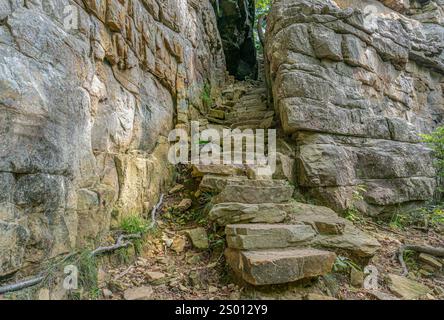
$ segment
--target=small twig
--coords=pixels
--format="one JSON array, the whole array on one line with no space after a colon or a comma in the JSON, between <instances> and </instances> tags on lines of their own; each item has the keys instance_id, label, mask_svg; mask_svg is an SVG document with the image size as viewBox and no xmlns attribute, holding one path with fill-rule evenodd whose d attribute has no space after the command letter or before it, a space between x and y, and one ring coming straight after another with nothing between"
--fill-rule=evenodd
<instances>
[{"instance_id":1,"label":"small twig","mask_svg":"<svg viewBox=\"0 0 444 320\"><path fill-rule=\"evenodd\" d=\"M121 278L130 272L133 268L133 266L129 266L128 268L119 274L113 279L116 280L117 280Z\"/></svg>"},{"instance_id":2,"label":"small twig","mask_svg":"<svg viewBox=\"0 0 444 320\"><path fill-rule=\"evenodd\" d=\"M151 216L152 221L150 227L149 225L149 229L153 229L156 225L157 224L156 220L156 216L157 212L160 208L162 205L164 197L164 195L163 193L160 197L160 199L156 206L152 209Z\"/></svg>"},{"instance_id":3,"label":"small twig","mask_svg":"<svg viewBox=\"0 0 444 320\"><path fill-rule=\"evenodd\" d=\"M403 256L405 251L408 250L414 251L420 253L424 253L439 257L444 257L444 248L437 248L429 246L413 245L404 245L399 248L398 258L403 270L402 276L406 276L409 272Z\"/></svg>"}]
</instances>

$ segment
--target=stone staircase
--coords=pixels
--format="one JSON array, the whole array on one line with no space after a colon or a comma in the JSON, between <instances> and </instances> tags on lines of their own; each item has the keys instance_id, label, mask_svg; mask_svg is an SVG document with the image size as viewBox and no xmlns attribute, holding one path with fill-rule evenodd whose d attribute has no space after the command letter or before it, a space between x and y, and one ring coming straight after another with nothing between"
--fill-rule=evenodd
<instances>
[{"instance_id":1,"label":"stone staircase","mask_svg":"<svg viewBox=\"0 0 444 320\"><path fill-rule=\"evenodd\" d=\"M361 258L370 258L380 246L377 241L363 233L330 209L296 202L293 198L295 188L286 179L274 179L273 175L257 176L250 165L244 163L225 165L194 165L193 175L201 180L200 189L213 195L208 218L225 227L227 247L225 254L227 262L233 271L245 281L253 285L267 285L288 283L302 279L324 275L330 272L336 258L335 251L326 249L339 249ZM224 128L255 129L266 129L274 127L274 111L267 108L266 90L262 82L236 82L223 90L221 99L209 113L206 128L213 128L222 132Z\"/></svg>"}]
</instances>

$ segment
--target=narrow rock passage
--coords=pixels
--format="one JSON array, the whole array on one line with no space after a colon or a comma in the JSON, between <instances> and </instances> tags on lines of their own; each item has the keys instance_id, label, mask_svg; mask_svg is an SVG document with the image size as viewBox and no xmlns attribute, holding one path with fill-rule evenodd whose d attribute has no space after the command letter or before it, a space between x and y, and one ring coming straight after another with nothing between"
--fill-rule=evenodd
<instances>
[{"instance_id":1,"label":"narrow rock passage","mask_svg":"<svg viewBox=\"0 0 444 320\"><path fill-rule=\"evenodd\" d=\"M245 281L253 285L267 285L288 283L307 278L324 275L330 272L337 256L333 250L328 251L323 248L340 249L362 258L369 258L375 253L379 246L378 242L357 229L330 209L296 202L293 197L296 188L288 182L270 172L258 174L258 165L246 164L246 150L254 141L243 139L242 164L227 164L195 165L193 169L193 175L201 180L200 190L213 193L209 218L225 228L228 248L225 253L227 262L232 270ZM222 92L222 98L210 112L204 129L212 128L218 130L223 137L223 129L267 129L276 128L275 112L267 106L266 88L263 81L238 81L227 86Z\"/></svg>"}]
</instances>

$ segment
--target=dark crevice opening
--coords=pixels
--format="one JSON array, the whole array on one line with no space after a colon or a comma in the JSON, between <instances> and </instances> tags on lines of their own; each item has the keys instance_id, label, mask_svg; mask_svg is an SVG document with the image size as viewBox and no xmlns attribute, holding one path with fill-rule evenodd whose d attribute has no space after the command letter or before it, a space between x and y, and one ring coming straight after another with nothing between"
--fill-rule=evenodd
<instances>
[{"instance_id":1,"label":"dark crevice opening","mask_svg":"<svg viewBox=\"0 0 444 320\"><path fill-rule=\"evenodd\" d=\"M218 27L221 37L226 60L227 69L229 73L239 80L252 79L257 79L258 71L256 45L254 33L255 23L255 0L214 0L213 2L217 16Z\"/></svg>"}]
</instances>

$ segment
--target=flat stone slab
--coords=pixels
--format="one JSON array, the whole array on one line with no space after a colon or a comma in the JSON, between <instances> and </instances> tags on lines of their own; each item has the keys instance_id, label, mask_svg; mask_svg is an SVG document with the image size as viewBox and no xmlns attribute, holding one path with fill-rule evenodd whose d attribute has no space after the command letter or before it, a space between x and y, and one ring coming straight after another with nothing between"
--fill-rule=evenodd
<instances>
[{"instance_id":1,"label":"flat stone slab","mask_svg":"<svg viewBox=\"0 0 444 320\"><path fill-rule=\"evenodd\" d=\"M327 249L345 251L357 258L369 258L375 255L376 252L380 249L381 245L376 239L352 225L346 225L343 234L339 235L319 235L311 242L318 247L329 248Z\"/></svg>"},{"instance_id":2,"label":"flat stone slab","mask_svg":"<svg viewBox=\"0 0 444 320\"><path fill-rule=\"evenodd\" d=\"M229 181L233 180L238 181L247 179L247 177L240 176L238 177L233 177L221 176L210 174L208 174L203 177L199 187L200 190L208 192L221 192L229 182Z\"/></svg>"},{"instance_id":3,"label":"flat stone slab","mask_svg":"<svg viewBox=\"0 0 444 320\"><path fill-rule=\"evenodd\" d=\"M292 210L289 216L291 222L296 223L303 223L312 225L320 234L325 235L339 235L343 234L346 226L347 222L346 220L340 217L332 210L328 208L306 204L298 203L296 202L292 204Z\"/></svg>"},{"instance_id":4,"label":"flat stone slab","mask_svg":"<svg viewBox=\"0 0 444 320\"><path fill-rule=\"evenodd\" d=\"M206 228L198 227L200 228L190 229L185 231L192 243L195 248L203 250L209 248L209 244L208 235L205 229Z\"/></svg>"},{"instance_id":5,"label":"flat stone slab","mask_svg":"<svg viewBox=\"0 0 444 320\"><path fill-rule=\"evenodd\" d=\"M222 176L218 175L208 174L203 177L201 183L199 187L202 191L220 192L228 185L240 185L250 187L269 187L284 186L288 186L288 182L284 180L274 180L270 181L256 180L250 180L245 176Z\"/></svg>"},{"instance_id":6,"label":"flat stone slab","mask_svg":"<svg viewBox=\"0 0 444 320\"><path fill-rule=\"evenodd\" d=\"M413 300L420 299L432 291L426 286L420 283L398 275L392 274L388 274L387 278L389 285L389 289L400 298L408 300Z\"/></svg>"},{"instance_id":7,"label":"flat stone slab","mask_svg":"<svg viewBox=\"0 0 444 320\"><path fill-rule=\"evenodd\" d=\"M302 279L324 275L330 272L336 258L336 253L314 249L281 249L254 251L242 251L228 248L225 252L227 262L236 274L237 274L245 281L253 285L265 285L280 284L292 282Z\"/></svg>"},{"instance_id":8,"label":"flat stone slab","mask_svg":"<svg viewBox=\"0 0 444 320\"><path fill-rule=\"evenodd\" d=\"M229 248L245 250L260 249L285 248L300 245L316 236L316 233L311 226L307 225L270 224L237 224L235 225L227 225L225 231Z\"/></svg>"},{"instance_id":9,"label":"flat stone slab","mask_svg":"<svg viewBox=\"0 0 444 320\"><path fill-rule=\"evenodd\" d=\"M272 185L271 180L262 180L263 183L267 183L272 186L256 186L245 184L247 185L237 185L229 184L224 188L222 192L213 199L214 204L226 202L234 202L254 204L269 203L283 203L289 201L292 197L295 188L288 184L278 185ZM261 180L248 180L256 182Z\"/></svg>"},{"instance_id":10,"label":"flat stone slab","mask_svg":"<svg viewBox=\"0 0 444 320\"><path fill-rule=\"evenodd\" d=\"M199 177L203 176L207 174L211 174L227 176L243 175L245 173L243 165L227 165L222 164L218 165L193 165L193 169L192 174L195 177Z\"/></svg>"},{"instance_id":11,"label":"flat stone slab","mask_svg":"<svg viewBox=\"0 0 444 320\"><path fill-rule=\"evenodd\" d=\"M209 213L209 219L222 226L229 224L242 223L279 223L284 221L288 214L280 207L273 204L255 204L233 203L221 203L213 206Z\"/></svg>"}]
</instances>

